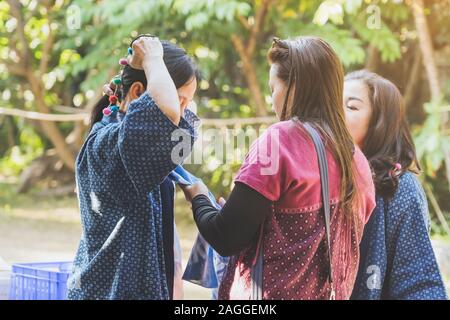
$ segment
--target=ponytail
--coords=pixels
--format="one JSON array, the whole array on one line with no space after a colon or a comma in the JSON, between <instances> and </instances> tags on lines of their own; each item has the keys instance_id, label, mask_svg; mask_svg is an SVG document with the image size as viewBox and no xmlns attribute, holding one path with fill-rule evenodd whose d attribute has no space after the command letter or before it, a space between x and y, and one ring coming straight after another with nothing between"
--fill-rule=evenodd
<instances>
[{"instance_id":1,"label":"ponytail","mask_svg":"<svg viewBox=\"0 0 450 320\"><path fill-rule=\"evenodd\" d=\"M103 115L103 109L109 106L109 99L108 95L104 94L98 101L94 107L91 112L89 127L89 131L91 130L94 124L102 119Z\"/></svg>"}]
</instances>

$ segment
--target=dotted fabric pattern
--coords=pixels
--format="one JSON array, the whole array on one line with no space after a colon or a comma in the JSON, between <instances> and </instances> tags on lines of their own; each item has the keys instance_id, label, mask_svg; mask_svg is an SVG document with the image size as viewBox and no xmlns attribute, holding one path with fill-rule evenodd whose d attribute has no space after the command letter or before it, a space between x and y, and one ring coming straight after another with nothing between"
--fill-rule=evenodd
<instances>
[{"instance_id":1,"label":"dotted fabric pattern","mask_svg":"<svg viewBox=\"0 0 450 320\"><path fill-rule=\"evenodd\" d=\"M424 300L447 299L446 291L436 260L429 236L429 216L426 198L420 183L415 175L409 172L400 176L399 187L395 195L390 201L386 202L381 197L377 197L377 206L365 228L361 245L361 259L357 278L351 298L357 300L401 299Z\"/></svg>"},{"instance_id":2,"label":"dotted fabric pattern","mask_svg":"<svg viewBox=\"0 0 450 320\"><path fill-rule=\"evenodd\" d=\"M115 116L104 117L101 122L96 123L87 138L77 158L76 167L76 180L82 226L82 234L72 273L68 281L68 299L169 299L166 277L163 252L161 195L159 186L168 174L188 156L189 152L181 152L175 164L172 160L172 150L179 144L179 139L173 139L172 133L181 128L182 138L192 147L196 135L193 121L198 122L198 118L188 110L177 126L171 122L157 106L149 95L145 93L130 104L125 115L119 113Z\"/></svg>"},{"instance_id":3,"label":"dotted fabric pattern","mask_svg":"<svg viewBox=\"0 0 450 320\"><path fill-rule=\"evenodd\" d=\"M323 213L321 208L311 211L302 211L295 214L283 214L275 209L264 229L264 259L263 276L264 300L325 300L329 298L330 292L328 277L329 263L327 253L326 239ZM350 225L339 204L331 202L331 242L333 273L335 279L336 299L349 299L358 268L359 254L358 246L359 240L357 235L361 234L362 224ZM257 248L253 245L238 256L232 257L229 263L225 277L219 289L219 298L224 300L233 299L239 299L246 300L250 299L251 279L251 264Z\"/></svg>"}]
</instances>

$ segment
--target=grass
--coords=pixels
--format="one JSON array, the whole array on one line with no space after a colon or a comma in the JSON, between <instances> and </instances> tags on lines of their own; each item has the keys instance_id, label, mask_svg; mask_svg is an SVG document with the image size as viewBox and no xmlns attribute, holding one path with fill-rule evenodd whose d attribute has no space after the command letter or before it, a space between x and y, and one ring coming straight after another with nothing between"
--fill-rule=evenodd
<instances>
[{"instance_id":1,"label":"grass","mask_svg":"<svg viewBox=\"0 0 450 320\"><path fill-rule=\"evenodd\" d=\"M17 186L13 183L0 182L0 254L8 263L21 262L52 261L68 261L72 259L76 251L81 233L81 227L77 200L75 196L58 197L40 196L41 190L36 188L25 194L17 194L16 190ZM182 192L178 190L175 202L175 217L183 253L183 261L186 262L197 233L190 207L184 199ZM209 299L209 291L192 284L185 283L185 298L194 299ZM436 235L432 238L446 245L450 244L450 237ZM448 278L448 270L443 275Z\"/></svg>"},{"instance_id":2,"label":"grass","mask_svg":"<svg viewBox=\"0 0 450 320\"><path fill-rule=\"evenodd\" d=\"M68 222L79 223L79 213L76 195L63 197L47 196L41 196L41 189L35 188L24 194L19 194L16 192L17 186L15 183L10 183L0 182L0 218L25 218L35 220L42 220L60 222ZM182 229L191 230L195 228L190 207L186 203L181 191L176 193L175 208L177 227Z\"/></svg>"},{"instance_id":3,"label":"grass","mask_svg":"<svg viewBox=\"0 0 450 320\"><path fill-rule=\"evenodd\" d=\"M68 261L72 260L77 249L81 233L80 219L77 200L75 196L58 197L42 196L40 191L37 187L26 194L20 194L16 192L17 187L15 183L0 182L0 256L9 263L48 261ZM177 222L177 227L180 237L183 254L183 261L186 262L197 233L192 217L191 209L186 203L181 192L177 192L175 207L175 218ZM209 299L210 291L192 284L184 283L185 299Z\"/></svg>"}]
</instances>

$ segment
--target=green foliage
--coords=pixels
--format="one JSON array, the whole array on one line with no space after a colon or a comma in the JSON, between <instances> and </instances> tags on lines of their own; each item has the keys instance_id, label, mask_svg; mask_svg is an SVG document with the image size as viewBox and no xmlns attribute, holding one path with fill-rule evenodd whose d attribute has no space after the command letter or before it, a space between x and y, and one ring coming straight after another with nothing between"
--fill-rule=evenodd
<instances>
[{"instance_id":1,"label":"green foliage","mask_svg":"<svg viewBox=\"0 0 450 320\"><path fill-rule=\"evenodd\" d=\"M364 28L364 19L354 19L353 22L353 27L355 31L358 35L360 39L366 43L369 43L373 46L378 49L381 55L382 61L387 62L393 62L401 57L400 44L398 38L385 24L381 24L379 29L376 30L376 32L367 28Z\"/></svg>"},{"instance_id":2,"label":"green foliage","mask_svg":"<svg viewBox=\"0 0 450 320\"><path fill-rule=\"evenodd\" d=\"M0 159L0 176L17 176L30 162L43 153L44 147L43 143L40 137L35 133L33 129L22 122L20 126L21 127L20 131L18 144L9 149Z\"/></svg>"},{"instance_id":3,"label":"green foliage","mask_svg":"<svg viewBox=\"0 0 450 320\"><path fill-rule=\"evenodd\" d=\"M433 187L433 193L438 200L442 211L447 212L446 219L450 225L450 207L448 202L449 186L449 182L445 178L444 154L445 150L450 151L450 136L442 134L441 128L441 120L443 113L442 101L430 102L425 104L424 108L427 114L425 122L420 126L415 127L413 131L414 139L418 158L425 175L423 179L430 183ZM445 235L445 230L437 219L433 214L431 221L431 229L433 235ZM431 205L430 210L434 211Z\"/></svg>"},{"instance_id":4,"label":"green foliage","mask_svg":"<svg viewBox=\"0 0 450 320\"><path fill-rule=\"evenodd\" d=\"M50 106L63 105L83 104L119 70L118 60L125 55L130 41L140 33L151 33L180 45L198 61L203 76L196 99L201 117L216 118L243 118L255 115L241 66L240 58L231 41L231 35L236 34L246 40L251 32L243 25L243 20L251 26L261 1L257 0L154 0L150 1L124 0L91 0L55 1L51 11L42 10L42 2L23 0L27 39L32 45L32 65L37 68L41 60L47 37L46 23L51 19L54 27L55 44L49 63L49 70L43 77L46 86L45 100ZM266 55L273 36L284 38L306 35L320 36L331 44L347 69L364 68L369 47L378 49L382 62L387 65L402 58L406 49L410 50L414 44L414 26L410 8L405 1L364 0L281 0L270 7L252 59L263 95L268 96L268 65ZM30 122L8 121L0 120L0 174L17 174L28 162L50 146L45 139L35 132ZM449 136L443 136L439 129L441 115L438 104L428 104L425 108L426 118L423 124L417 123L414 132L417 149L428 179L434 184L445 185L442 172L443 148L450 148ZM2 107L36 110L25 79L8 73L0 61L0 103ZM203 165L189 165L190 169L207 181L216 195L227 195L234 173L239 167L239 163L211 166L213 159L207 156ZM433 0L428 11L434 18L429 20L436 47L449 46L450 21L446 4ZM0 6L0 59L13 59L12 44L18 42L14 21L11 17L7 3L3 1ZM71 13L70 8L80 8L81 25L79 29L68 28L68 17ZM69 123L58 125L66 135L73 126ZM442 195L439 202L445 202L448 189L435 189ZM450 85L448 81L444 101L449 99Z\"/></svg>"},{"instance_id":5,"label":"green foliage","mask_svg":"<svg viewBox=\"0 0 450 320\"><path fill-rule=\"evenodd\" d=\"M427 118L422 126L415 128L414 133L415 142L417 154L419 159L423 165L425 171L428 176L434 177L436 173L442 165L444 158L444 150L450 150L450 137L442 134L440 127L442 112L442 103L438 102L432 102L425 104L424 108L427 114Z\"/></svg>"},{"instance_id":6,"label":"green foliage","mask_svg":"<svg viewBox=\"0 0 450 320\"><path fill-rule=\"evenodd\" d=\"M327 24L320 26L309 23L304 23L301 21L297 21L280 26L280 33L283 37L294 34L298 36L308 35L320 37L330 43L330 44L339 56L344 66L349 66L357 64L362 64L365 60L366 55L363 47L363 43L360 39L352 37L352 33L350 30L342 29L332 24Z\"/></svg>"},{"instance_id":7,"label":"green foliage","mask_svg":"<svg viewBox=\"0 0 450 320\"><path fill-rule=\"evenodd\" d=\"M64 10L70 1L56 1L48 11L42 2L24 0L20 2L22 5L21 12L24 28L19 30L20 25L17 19L11 14L9 6L5 1L0 2L0 106L4 108L14 108L37 111L35 99L26 76L31 73L38 75L48 42L51 42L50 35L56 45L48 54L47 68L42 75L43 85L42 91L44 100L49 106L62 104L63 100L71 102L71 97L67 98L67 90L72 83L72 79L67 82L64 66L69 62L76 61L79 56L75 50L62 50L58 45L61 39L65 22ZM42 135L42 131L34 131L36 123L17 118L2 118L0 122L0 137L1 141L0 154L0 175L16 175L36 157L40 155L47 146L47 139ZM15 64L18 69L25 66L29 67L24 75L17 74L9 70L8 66ZM29 55L25 62L18 60L24 48L28 48ZM60 126L65 132L69 132L73 126L70 122ZM27 46L24 45L22 40L26 42Z\"/></svg>"},{"instance_id":8,"label":"green foliage","mask_svg":"<svg viewBox=\"0 0 450 320\"><path fill-rule=\"evenodd\" d=\"M348 34L342 34L342 38L346 39L353 37L360 40L359 42L349 43L349 46L345 46L345 41L338 39L336 42L349 52L352 57L347 59L343 58L345 54L338 46L337 50L346 66L355 63L359 64L363 62L365 57L360 51L369 44L378 49L384 62L393 62L401 57L399 38L386 23L392 21L395 23L401 22L406 20L408 12L404 6L394 4L390 2L374 3L370 2L364 6L361 0L327 0L322 3L317 10L313 21L317 25L324 26L329 22L335 25L339 25L341 30L348 30ZM345 24L348 28L341 28ZM334 34L337 32L328 32Z\"/></svg>"}]
</instances>

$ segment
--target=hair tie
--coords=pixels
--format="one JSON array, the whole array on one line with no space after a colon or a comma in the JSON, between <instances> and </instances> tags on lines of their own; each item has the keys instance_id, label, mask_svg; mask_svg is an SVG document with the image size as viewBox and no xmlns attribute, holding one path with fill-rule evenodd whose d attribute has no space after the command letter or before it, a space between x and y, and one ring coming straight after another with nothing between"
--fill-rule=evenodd
<instances>
[{"instance_id":1,"label":"hair tie","mask_svg":"<svg viewBox=\"0 0 450 320\"><path fill-rule=\"evenodd\" d=\"M109 102L113 105L115 105L116 104L118 100L117 96L113 95L112 95L110 96L109 97Z\"/></svg>"},{"instance_id":2,"label":"hair tie","mask_svg":"<svg viewBox=\"0 0 450 320\"><path fill-rule=\"evenodd\" d=\"M116 115L119 111L119 107L115 104L110 104L109 106L103 109L103 114L106 116L112 116Z\"/></svg>"},{"instance_id":3,"label":"hair tie","mask_svg":"<svg viewBox=\"0 0 450 320\"><path fill-rule=\"evenodd\" d=\"M119 106L117 106L118 98L116 94L117 94L118 87L121 83L121 81L120 76L116 76L116 77L112 79L112 84L113 82L116 86L115 91L113 95L109 96L109 102L110 102L109 106L103 109L103 114L106 116L115 116L119 111Z\"/></svg>"},{"instance_id":4,"label":"hair tie","mask_svg":"<svg viewBox=\"0 0 450 320\"><path fill-rule=\"evenodd\" d=\"M119 85L123 82L122 81L120 77L116 77L114 78L113 78L112 82L114 83L112 84Z\"/></svg>"},{"instance_id":5,"label":"hair tie","mask_svg":"<svg viewBox=\"0 0 450 320\"><path fill-rule=\"evenodd\" d=\"M105 116L112 116L116 115L119 111L120 109L118 105L117 106L118 99L117 92L119 87L122 83L122 80L120 75L114 77L111 81L116 87L114 93L114 94L109 97L109 102L110 102L109 106L103 109L102 111ZM129 61L125 58L121 58L119 61L119 65L123 66L127 66ZM127 55L131 55L134 53L130 45L127 50Z\"/></svg>"},{"instance_id":6,"label":"hair tie","mask_svg":"<svg viewBox=\"0 0 450 320\"><path fill-rule=\"evenodd\" d=\"M393 167L389 172L389 175L392 179L394 176L398 176L401 172L402 167L400 163L395 163Z\"/></svg>"},{"instance_id":7,"label":"hair tie","mask_svg":"<svg viewBox=\"0 0 450 320\"><path fill-rule=\"evenodd\" d=\"M103 109L103 114L106 116L110 116L112 112L109 107Z\"/></svg>"}]
</instances>

